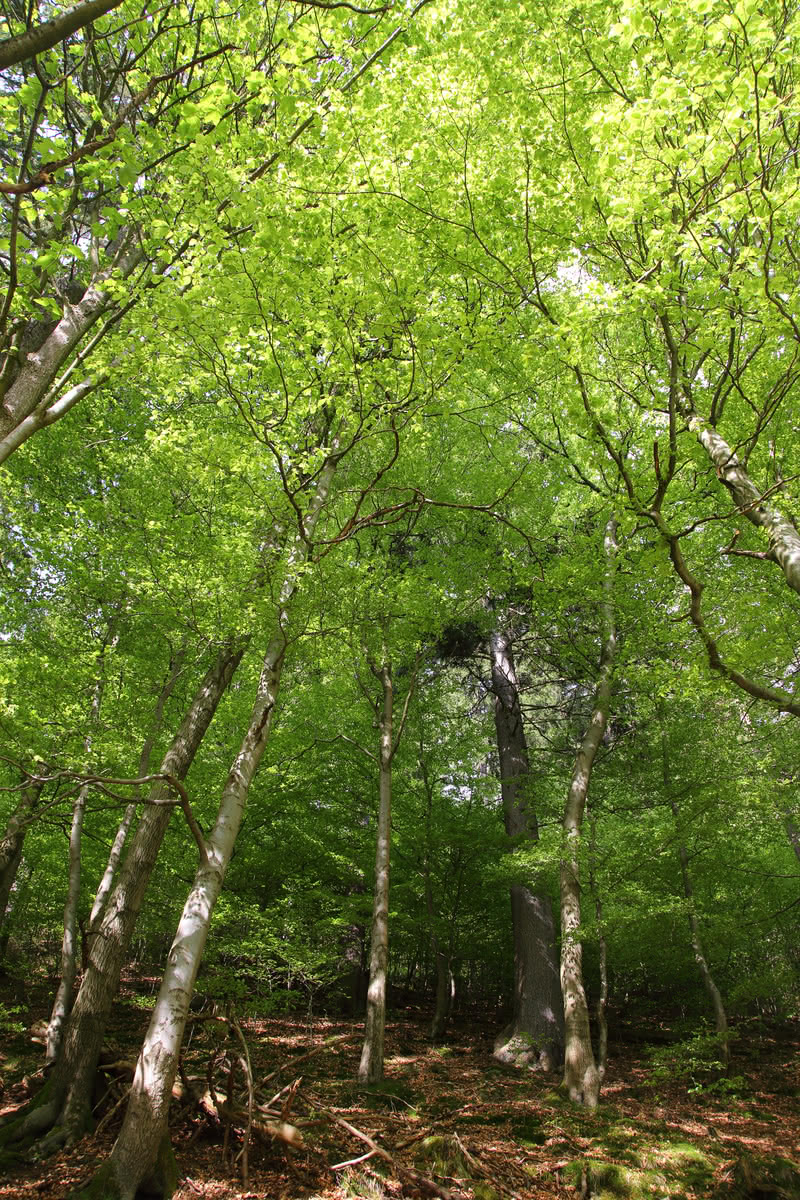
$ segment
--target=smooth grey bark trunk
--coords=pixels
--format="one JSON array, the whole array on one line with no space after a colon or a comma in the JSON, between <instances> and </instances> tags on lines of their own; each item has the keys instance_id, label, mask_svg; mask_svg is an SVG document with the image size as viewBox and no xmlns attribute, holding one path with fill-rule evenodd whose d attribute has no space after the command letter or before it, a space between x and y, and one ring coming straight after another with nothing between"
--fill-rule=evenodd
<instances>
[{"instance_id":1,"label":"smooth grey bark trunk","mask_svg":"<svg viewBox=\"0 0 800 1200\"><path fill-rule=\"evenodd\" d=\"M46 1060L48 1064L54 1063L58 1055L61 1043L64 1023L72 1006L74 984L77 974L77 940L78 906L80 897L82 832L89 790L89 785L84 785L79 791L74 803L69 842L69 867L67 896L64 909L61 960L61 976L47 1029L46 1042Z\"/></svg>"},{"instance_id":2,"label":"smooth grey bark trunk","mask_svg":"<svg viewBox=\"0 0 800 1200\"><path fill-rule=\"evenodd\" d=\"M364 1041L358 1071L358 1079L366 1083L375 1083L383 1078L386 997L389 945L388 927L391 829L393 706L393 684L390 664L384 662L379 671L382 688L382 706L380 722L379 769L379 804L376 846L375 879Z\"/></svg>"},{"instance_id":3,"label":"smooth grey bark trunk","mask_svg":"<svg viewBox=\"0 0 800 1200\"><path fill-rule=\"evenodd\" d=\"M55 997L46 1034L46 1063L51 1066L56 1060L61 1046L64 1024L72 1008L74 987L78 969L78 910L80 899L82 834L89 791L89 784L81 787L75 799L69 841L68 889L64 908L60 982ZM105 656L109 645L114 646L118 639L113 632L113 619L109 626L98 655L98 670L89 717L89 728L84 743L84 750L88 757L91 748L93 730L98 721L105 685Z\"/></svg>"},{"instance_id":4,"label":"smooth grey bark trunk","mask_svg":"<svg viewBox=\"0 0 800 1200\"><path fill-rule=\"evenodd\" d=\"M381 707L376 714L379 718L379 797L373 913L370 948L370 964L364 1040L358 1071L358 1079L365 1083L379 1082L383 1076L389 945L388 925L391 829L392 763L403 733L415 684L417 663L412 676L395 736L393 724L394 690L391 665L385 657L380 667L371 663L371 669L382 685Z\"/></svg>"},{"instance_id":5,"label":"smooth grey bark trunk","mask_svg":"<svg viewBox=\"0 0 800 1200\"><path fill-rule=\"evenodd\" d=\"M330 489L337 462L336 454L330 455L320 473L304 519L303 537L298 533L292 541L279 598L275 629L267 646L249 725L223 789L216 821L189 892L167 960L154 1012L139 1056L123 1125L110 1157L93 1181L89 1192L123 1200L133 1200L140 1187L160 1195L170 1195L175 1183L168 1129L169 1105L191 998L205 946L213 910L220 893L244 813L248 792L265 749L278 692L288 637L289 606L302 581L307 547Z\"/></svg>"},{"instance_id":6,"label":"smooth grey bark trunk","mask_svg":"<svg viewBox=\"0 0 800 1200\"><path fill-rule=\"evenodd\" d=\"M65 1029L61 1054L50 1077L48 1102L35 1108L16 1125L14 1137L23 1138L55 1127L41 1149L46 1152L65 1142L72 1143L84 1132L90 1116L92 1092L106 1026L121 971L151 875L174 808L174 794L165 781L153 785L90 948L89 962ZM184 779L244 652L245 642L241 639L223 646L200 685L161 763L160 773Z\"/></svg>"},{"instance_id":7,"label":"smooth grey bark trunk","mask_svg":"<svg viewBox=\"0 0 800 1200\"><path fill-rule=\"evenodd\" d=\"M120 240L112 263L96 274L78 303L64 302L61 318L37 348L24 355L0 402L0 463L4 462L30 436L69 411L77 401L97 387L106 375L89 376L63 393L63 389L69 377L68 369L59 379L59 373L101 317L114 306L115 301L106 288L111 275L126 279L142 261L142 251L134 230L129 230Z\"/></svg>"},{"instance_id":8,"label":"smooth grey bark trunk","mask_svg":"<svg viewBox=\"0 0 800 1200\"><path fill-rule=\"evenodd\" d=\"M689 426L707 453L716 470L718 477L730 493L740 514L752 524L766 532L768 540L769 550L766 556L776 562L783 572L787 585L800 594L800 534L792 522L763 498L734 451L714 428L710 427L696 413L689 417Z\"/></svg>"},{"instance_id":9,"label":"smooth grey bark trunk","mask_svg":"<svg viewBox=\"0 0 800 1200\"><path fill-rule=\"evenodd\" d=\"M679 839L678 848L683 892L686 903L691 945L702 982L711 1003L722 1061L726 1072L730 1061L728 1023L724 1002L713 976L703 942L695 904L690 872L688 850L680 834L680 816L677 802L671 794L672 775L670 765L667 732L662 720L661 740L663 784L669 801Z\"/></svg>"},{"instance_id":10,"label":"smooth grey bark trunk","mask_svg":"<svg viewBox=\"0 0 800 1200\"><path fill-rule=\"evenodd\" d=\"M598 931L598 948L600 987L596 1009L596 1017L598 1033L598 1050L596 1062L600 1083L602 1084L606 1072L608 1053L608 1032L607 1015L609 988L607 943L604 931L602 900L596 877L596 821L593 814L590 814L590 835L589 884L594 902L596 923Z\"/></svg>"},{"instance_id":11,"label":"smooth grey bark trunk","mask_svg":"<svg viewBox=\"0 0 800 1200\"><path fill-rule=\"evenodd\" d=\"M18 802L8 821L6 829L0 842L0 927L4 924L6 910L22 859L25 838L36 809L42 790L42 785L30 781L22 788Z\"/></svg>"},{"instance_id":12,"label":"smooth grey bark trunk","mask_svg":"<svg viewBox=\"0 0 800 1200\"><path fill-rule=\"evenodd\" d=\"M604 540L605 572L602 609L603 625L599 675L594 697L592 714L577 753L564 812L562 857L560 874L561 908L561 981L564 1005L565 1049L563 1085L572 1101L596 1108L599 1097L600 1079L592 1047L588 1007L583 980L582 947L578 934L581 922L580 851L581 832L593 765L607 726L617 642L613 600L614 565L616 554L616 520L612 517L606 525Z\"/></svg>"},{"instance_id":13,"label":"smooth grey bark trunk","mask_svg":"<svg viewBox=\"0 0 800 1200\"><path fill-rule=\"evenodd\" d=\"M127 805L110 850L108 861L96 893L90 914L87 932L90 939L95 935L103 915L129 832L134 820L139 804L138 800ZM159 694L151 723L140 754L137 771L137 778L143 778L150 774L150 766L154 745L163 723L164 708L171 695L183 669L186 649L181 649L173 658L167 678Z\"/></svg>"},{"instance_id":14,"label":"smooth grey bark trunk","mask_svg":"<svg viewBox=\"0 0 800 1200\"><path fill-rule=\"evenodd\" d=\"M514 951L514 994L512 1023L497 1038L493 1052L500 1061L554 1071L563 1059L564 1029L555 926L551 898L540 881L531 887L516 883L511 888L511 905ZM530 794L530 765L523 724L511 638L506 632L497 631L490 636L490 650L492 688L495 698L495 719L506 834L516 842L538 842L538 825Z\"/></svg>"},{"instance_id":15,"label":"smooth grey bark trunk","mask_svg":"<svg viewBox=\"0 0 800 1200\"><path fill-rule=\"evenodd\" d=\"M437 942L434 946L436 965L436 991L434 1016L431 1025L430 1038L434 1044L438 1043L443 1039L451 1012L455 993L455 982L451 966L451 960L449 955L445 950L441 949Z\"/></svg>"}]
</instances>

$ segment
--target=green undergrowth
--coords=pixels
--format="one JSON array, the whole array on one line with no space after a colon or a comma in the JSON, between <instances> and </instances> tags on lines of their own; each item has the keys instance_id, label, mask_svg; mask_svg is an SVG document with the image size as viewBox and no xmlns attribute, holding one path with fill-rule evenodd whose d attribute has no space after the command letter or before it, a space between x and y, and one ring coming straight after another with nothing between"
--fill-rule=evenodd
<instances>
[{"instance_id":1,"label":"green undergrowth","mask_svg":"<svg viewBox=\"0 0 800 1200\"><path fill-rule=\"evenodd\" d=\"M627 1153L625 1162L610 1161L591 1155L572 1160L565 1169L564 1175L575 1187L599 1200L650 1200L652 1196L678 1198L707 1191L713 1178L713 1164L707 1155L697 1147L684 1143L663 1143L639 1147Z\"/></svg>"}]
</instances>

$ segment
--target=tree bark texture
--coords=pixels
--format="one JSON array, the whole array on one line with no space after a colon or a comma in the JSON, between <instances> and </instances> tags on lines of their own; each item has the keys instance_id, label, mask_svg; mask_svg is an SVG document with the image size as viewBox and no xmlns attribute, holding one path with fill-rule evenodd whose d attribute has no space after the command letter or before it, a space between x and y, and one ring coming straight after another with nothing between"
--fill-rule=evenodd
<instances>
[{"instance_id":1,"label":"tree bark texture","mask_svg":"<svg viewBox=\"0 0 800 1200\"><path fill-rule=\"evenodd\" d=\"M379 670L382 687L382 708L380 724L379 771L379 807L377 832L373 914L371 932L369 976L364 1042L358 1072L359 1081L373 1083L383 1079L384 1045L389 942L388 932L391 825L393 708L393 684L390 664L386 661Z\"/></svg>"},{"instance_id":2,"label":"tree bark texture","mask_svg":"<svg viewBox=\"0 0 800 1200\"><path fill-rule=\"evenodd\" d=\"M89 962L65 1030L62 1051L51 1076L49 1110L43 1121L41 1108L33 1110L28 1121L21 1121L18 1132L20 1138L56 1125L46 1150L66 1141L73 1142L84 1132L90 1115L93 1086L107 1022L123 964L156 860L174 808L174 794L165 781L154 784L131 840L117 880L91 942ZM160 773L184 779L245 649L241 638L222 647L198 689L162 761Z\"/></svg>"},{"instance_id":3,"label":"tree bark texture","mask_svg":"<svg viewBox=\"0 0 800 1200\"><path fill-rule=\"evenodd\" d=\"M564 1005L565 1049L563 1085L571 1100L595 1108L599 1100L600 1079L592 1048L588 1006L583 982L582 945L577 935L581 922L580 855L581 831L593 765L607 727L617 641L613 605L613 582L616 551L616 522L612 517L606 526L604 540L605 564L602 649L592 714L577 753L566 803L563 824L563 846L560 876L561 886L561 981Z\"/></svg>"},{"instance_id":4,"label":"tree bark texture","mask_svg":"<svg viewBox=\"0 0 800 1200\"><path fill-rule=\"evenodd\" d=\"M800 594L800 534L792 522L763 498L734 451L714 428L710 427L696 415L692 415L688 423L714 465L718 477L730 493L737 508L744 518L767 534L769 548L768 556L778 564L784 575L787 585Z\"/></svg>"},{"instance_id":5,"label":"tree bark texture","mask_svg":"<svg viewBox=\"0 0 800 1200\"><path fill-rule=\"evenodd\" d=\"M290 604L301 582L307 546L328 495L338 459L332 454L319 474L304 522L303 531L295 536L287 556L286 570L279 597L275 630L267 645L250 722L223 789L215 825L208 838L171 947L153 1015L139 1056L123 1125L102 1175L107 1192L124 1200L133 1200L140 1187L160 1195L169 1195L173 1186L168 1127L169 1105L192 994L204 950L214 906L219 896L243 817L249 788L265 749L278 692L287 643Z\"/></svg>"},{"instance_id":6,"label":"tree bark texture","mask_svg":"<svg viewBox=\"0 0 800 1200\"><path fill-rule=\"evenodd\" d=\"M564 1032L555 927L551 898L542 884L531 887L516 883L511 888L511 902L515 974L512 1024L500 1034L495 1044L495 1054L500 1060L552 1070L562 1061ZM506 834L516 842L538 842L538 826L530 794L530 765L522 718L511 638L506 632L494 632L490 639L492 687L495 697L495 719Z\"/></svg>"},{"instance_id":7,"label":"tree bark texture","mask_svg":"<svg viewBox=\"0 0 800 1200\"><path fill-rule=\"evenodd\" d=\"M142 250L132 230L122 237L112 264L98 272L77 303L64 302L61 318L53 328L45 333L39 346L25 354L0 403L0 463L4 462L34 431L47 425L70 409L81 397L94 389L101 381L100 377L89 378L74 386L59 400L61 385L67 378L58 379L58 373L103 314L113 306L113 300L105 286L112 273L126 279L142 260Z\"/></svg>"},{"instance_id":8,"label":"tree bark texture","mask_svg":"<svg viewBox=\"0 0 800 1200\"><path fill-rule=\"evenodd\" d=\"M24 32L0 41L0 69L26 61L54 46L109 11L118 7L123 0L83 0L83 2L69 8L52 19L32 26Z\"/></svg>"},{"instance_id":9,"label":"tree bark texture","mask_svg":"<svg viewBox=\"0 0 800 1200\"><path fill-rule=\"evenodd\" d=\"M18 802L8 821L6 829L0 842L0 927L4 922L6 911L22 857L25 838L41 794L42 785L29 780L22 788Z\"/></svg>"}]
</instances>

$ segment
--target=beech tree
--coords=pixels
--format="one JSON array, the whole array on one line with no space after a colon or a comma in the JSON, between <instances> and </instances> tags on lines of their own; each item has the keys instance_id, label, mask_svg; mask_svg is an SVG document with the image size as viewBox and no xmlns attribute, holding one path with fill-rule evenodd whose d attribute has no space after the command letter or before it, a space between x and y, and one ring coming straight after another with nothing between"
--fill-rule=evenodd
<instances>
[{"instance_id":1,"label":"beech tree","mask_svg":"<svg viewBox=\"0 0 800 1200\"><path fill-rule=\"evenodd\" d=\"M0 1135L4 1143L50 1150L85 1131L106 1021L134 937L178 921L118 1141L92 1186L98 1195L170 1194L169 1103L192 995L208 941L289 997L341 994L347 961L373 943L362 1078L380 1077L389 987L435 984L434 1037L441 1037L453 988L506 1004L524 1057L553 1068L564 1055L567 1095L593 1107L601 1085L588 1025L590 1000L616 985L706 987L724 1047L728 1006L789 1002L799 966L794 881L800 849L793 745L798 652L794 619L800 575L798 430L792 402L799 374L797 11L756 0L576 5L564 12L535 0L490 9L474 0L214 6L135 8L123 1L0 17L0 388L1 782L0 915L8 912L9 962L38 936L65 948L46 1088ZM369 705L360 712L353 665L366 647ZM392 944L387 937L391 792L394 812ZM274 866L288 827L298 832L283 882ZM36 923L21 884L42 878ZM77 989L77 930L84 926L86 961ZM353 741L377 758L377 789ZM559 876L560 946L550 911ZM593 835L582 836L590 776Z\"/></svg>"}]
</instances>

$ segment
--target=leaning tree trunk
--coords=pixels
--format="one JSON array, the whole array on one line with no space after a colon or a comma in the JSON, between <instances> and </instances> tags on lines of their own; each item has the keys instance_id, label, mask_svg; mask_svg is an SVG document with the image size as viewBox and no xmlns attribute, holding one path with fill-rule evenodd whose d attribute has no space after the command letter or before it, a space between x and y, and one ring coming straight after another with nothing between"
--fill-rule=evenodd
<instances>
[{"instance_id":1,"label":"leaning tree trunk","mask_svg":"<svg viewBox=\"0 0 800 1200\"><path fill-rule=\"evenodd\" d=\"M90 1185L86 1196L102 1196L104 1200L133 1200L140 1189L158 1196L171 1196L175 1184L174 1161L169 1140L168 1123L169 1105L190 1003L216 901L220 893L244 813L249 788L266 747L287 645L288 608L302 580L307 548L321 510L327 498L337 461L336 455L330 455L320 473L304 521L303 533L295 536L287 558L287 568L280 594L275 631L267 646L255 701L246 733L224 786L214 827L206 841L192 887L189 891L168 958L153 1015L139 1056L123 1125L110 1157Z\"/></svg>"},{"instance_id":2,"label":"leaning tree trunk","mask_svg":"<svg viewBox=\"0 0 800 1200\"><path fill-rule=\"evenodd\" d=\"M730 1060L728 1021L723 999L714 979L704 947L697 915L689 867L689 857L686 845L679 836L679 856L682 883L692 948L701 979L712 1006L722 1062L727 1072ZM661 740L662 748L662 768L664 791L668 795L676 829L680 836L680 819L678 805L671 793L672 778L666 729L662 720Z\"/></svg>"},{"instance_id":3,"label":"leaning tree trunk","mask_svg":"<svg viewBox=\"0 0 800 1200\"><path fill-rule=\"evenodd\" d=\"M83 296L75 303L64 301L61 317L51 329L45 329L39 345L21 357L11 380L6 379L0 388L0 464L37 431L46 427L66 414L77 402L97 388L109 374L102 370L86 376L79 382L64 390L69 374L68 363L82 342L87 341L82 355L88 355L101 338L108 323L89 341L87 337L103 315L113 310L116 302L108 289L112 277L127 278L142 260L143 254L135 229L130 229L119 240L114 260L95 273ZM73 360L73 369L78 363L80 356Z\"/></svg>"},{"instance_id":4,"label":"leaning tree trunk","mask_svg":"<svg viewBox=\"0 0 800 1200\"><path fill-rule=\"evenodd\" d=\"M75 800L69 840L68 887L64 910L61 961L61 975L48 1025L46 1039L46 1062L51 1065L56 1061L61 1047L64 1024L71 1010L74 998L73 993L78 967L77 951L78 909L80 898L82 833L90 785L86 784L80 788ZM92 743L92 732L98 721L105 684L105 657L108 646L116 644L112 619L98 655L98 671L89 718L89 728L84 743L84 750L88 756Z\"/></svg>"},{"instance_id":5,"label":"leaning tree trunk","mask_svg":"<svg viewBox=\"0 0 800 1200\"><path fill-rule=\"evenodd\" d=\"M604 541L606 566L603 607L603 638L599 675L591 717L576 756L563 822L564 838L560 876L561 888L561 982L564 1002L565 1052L563 1085L572 1101L596 1108L599 1099L600 1079L592 1048L588 1006L583 982L582 945L578 936L581 920L580 874L579 861L581 830L594 761L607 727L616 644L616 634L613 605L613 576L616 551L616 521L611 517L606 527Z\"/></svg>"},{"instance_id":6,"label":"leaning tree trunk","mask_svg":"<svg viewBox=\"0 0 800 1200\"><path fill-rule=\"evenodd\" d=\"M800 534L792 522L767 501L753 482L735 452L714 428L709 426L696 413L689 417L689 425L714 465L718 477L730 493L739 513L752 524L764 530L767 535L769 550L762 555L755 556L770 559L779 565L789 587L800 594Z\"/></svg>"},{"instance_id":7,"label":"leaning tree trunk","mask_svg":"<svg viewBox=\"0 0 800 1200\"><path fill-rule=\"evenodd\" d=\"M388 936L390 853L391 832L393 685L390 664L384 663L380 669L383 699L380 723L379 773L379 806L377 831L373 915L372 919L365 1030L365 1035L358 1072L359 1081L373 1083L383 1079L384 1044L389 943Z\"/></svg>"},{"instance_id":8,"label":"leaning tree trunk","mask_svg":"<svg viewBox=\"0 0 800 1200\"><path fill-rule=\"evenodd\" d=\"M554 920L551 899L542 882L538 881L532 888L517 883L511 887L511 900L515 979L512 1023L496 1038L494 1053L500 1061L554 1070L563 1058L563 1017ZM538 842L538 824L529 791L530 775L528 752L523 725L511 639L507 633L494 632L490 640L492 687L495 697L495 718L506 834L516 842Z\"/></svg>"},{"instance_id":9,"label":"leaning tree trunk","mask_svg":"<svg viewBox=\"0 0 800 1200\"><path fill-rule=\"evenodd\" d=\"M90 914L87 932L90 940L97 934L129 833L137 812L138 800L127 805L113 842L105 870L97 889ZM159 694L152 720L139 757L137 777L143 778L150 774L150 763L155 742L163 723L164 709L183 669L186 649L181 649L170 662L169 674Z\"/></svg>"},{"instance_id":10,"label":"leaning tree trunk","mask_svg":"<svg viewBox=\"0 0 800 1200\"><path fill-rule=\"evenodd\" d=\"M6 829L0 842L0 927L4 922L6 911L22 857L25 838L41 794L42 784L29 780L22 788L19 800L7 823Z\"/></svg>"},{"instance_id":11,"label":"leaning tree trunk","mask_svg":"<svg viewBox=\"0 0 800 1200\"><path fill-rule=\"evenodd\" d=\"M125 958L146 891L174 806L174 794L165 780L154 784L129 846L117 882L112 891L90 949L89 962L64 1032L62 1050L45 1091L33 1108L4 1132L3 1140L22 1140L55 1127L41 1148L44 1153L81 1136L89 1123L95 1076L107 1022ZM162 762L160 774L184 779L244 651L245 643L240 639L223 647L202 682Z\"/></svg>"}]
</instances>

